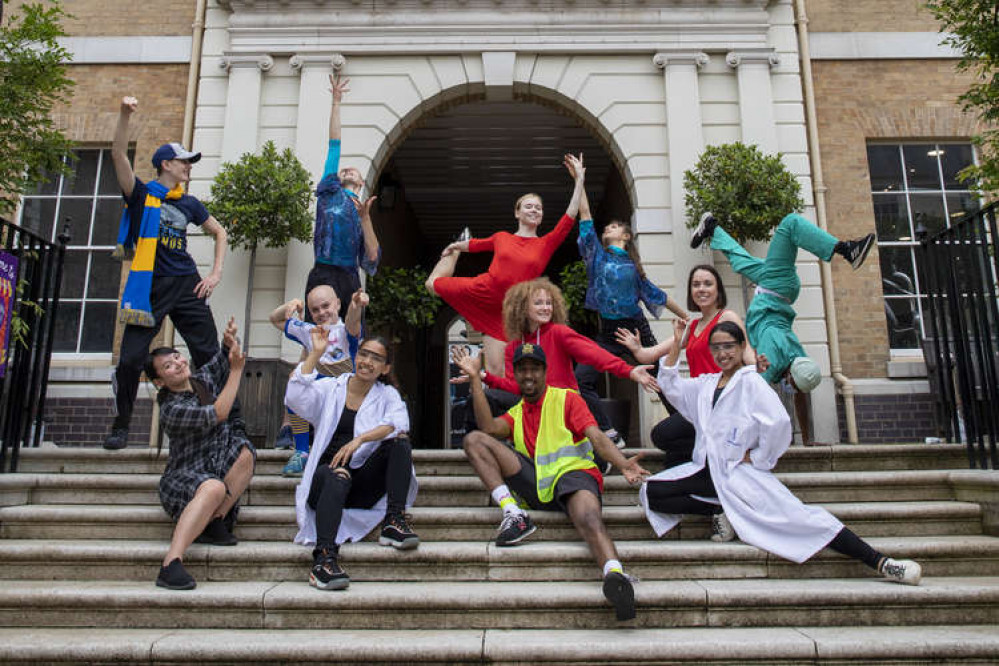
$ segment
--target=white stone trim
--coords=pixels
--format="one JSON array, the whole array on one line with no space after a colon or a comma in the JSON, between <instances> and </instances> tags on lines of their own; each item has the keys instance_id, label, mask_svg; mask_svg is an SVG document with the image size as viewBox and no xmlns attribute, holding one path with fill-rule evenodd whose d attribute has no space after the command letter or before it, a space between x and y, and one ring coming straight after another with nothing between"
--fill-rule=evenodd
<instances>
[{"instance_id":1,"label":"white stone trim","mask_svg":"<svg viewBox=\"0 0 999 666\"><path fill-rule=\"evenodd\" d=\"M862 379L851 379L856 396L878 395L929 394L930 390L928 381L922 380L863 379Z\"/></svg>"},{"instance_id":2,"label":"white stone trim","mask_svg":"<svg viewBox=\"0 0 999 666\"><path fill-rule=\"evenodd\" d=\"M178 64L190 62L192 53L192 38L188 36L120 36L116 37L94 36L92 37L64 37L58 39L58 43L73 55L68 64Z\"/></svg>"},{"instance_id":3,"label":"white stone trim","mask_svg":"<svg viewBox=\"0 0 999 666\"><path fill-rule=\"evenodd\" d=\"M816 32L809 35L812 60L902 59L956 59L961 57L961 52L951 47L940 43L947 35L935 32Z\"/></svg>"}]
</instances>

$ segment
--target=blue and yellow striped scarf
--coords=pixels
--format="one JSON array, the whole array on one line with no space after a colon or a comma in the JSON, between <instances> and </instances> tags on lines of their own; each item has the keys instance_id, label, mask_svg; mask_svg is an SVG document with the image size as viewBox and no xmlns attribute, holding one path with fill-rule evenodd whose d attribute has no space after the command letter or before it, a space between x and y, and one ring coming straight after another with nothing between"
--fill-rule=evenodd
<instances>
[{"instance_id":1,"label":"blue and yellow striped scarf","mask_svg":"<svg viewBox=\"0 0 999 666\"><path fill-rule=\"evenodd\" d=\"M146 185L147 193L140 221L136 224L126 208L122 215L114 258L133 260L121 299L119 320L123 323L147 327L156 326L151 303L151 291L160 224L161 203L164 199L177 200L183 195L183 186L179 184L169 191L160 182L152 181Z\"/></svg>"}]
</instances>

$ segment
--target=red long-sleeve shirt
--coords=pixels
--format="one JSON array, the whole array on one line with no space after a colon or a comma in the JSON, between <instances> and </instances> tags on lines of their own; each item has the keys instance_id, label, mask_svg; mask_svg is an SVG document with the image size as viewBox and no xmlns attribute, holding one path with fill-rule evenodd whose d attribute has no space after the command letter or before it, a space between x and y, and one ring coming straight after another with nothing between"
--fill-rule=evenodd
<instances>
[{"instance_id":1,"label":"red long-sleeve shirt","mask_svg":"<svg viewBox=\"0 0 999 666\"><path fill-rule=\"evenodd\" d=\"M505 349L505 377L499 377L487 372L484 381L488 386L508 391L519 395L520 391L514 377L512 360L515 348L524 341L538 344L544 351L547 362L546 385L554 387L578 390L578 386L574 373L573 362L590 365L601 371L608 371L616 376L627 379L634 367L606 351L593 341L564 325L549 322L541 326L535 334L530 334L526 338L509 342Z\"/></svg>"}]
</instances>

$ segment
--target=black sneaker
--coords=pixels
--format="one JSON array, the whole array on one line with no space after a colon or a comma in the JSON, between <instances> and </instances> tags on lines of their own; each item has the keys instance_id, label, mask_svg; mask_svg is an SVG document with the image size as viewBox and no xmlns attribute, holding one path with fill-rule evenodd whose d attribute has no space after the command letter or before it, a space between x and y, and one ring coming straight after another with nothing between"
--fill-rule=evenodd
<instances>
[{"instance_id":1,"label":"black sneaker","mask_svg":"<svg viewBox=\"0 0 999 666\"><path fill-rule=\"evenodd\" d=\"M127 447L128 443L129 430L127 428L113 427L111 431L107 436L103 443L103 448L107 450L119 450Z\"/></svg>"},{"instance_id":2,"label":"black sneaker","mask_svg":"<svg viewBox=\"0 0 999 666\"><path fill-rule=\"evenodd\" d=\"M705 212L701 217L698 225L695 229L690 242L690 247L694 249L698 248L705 240L710 239L717 224L716 220L711 212Z\"/></svg>"},{"instance_id":3,"label":"black sneaker","mask_svg":"<svg viewBox=\"0 0 999 666\"><path fill-rule=\"evenodd\" d=\"M406 518L403 514L392 514L386 516L379 538L380 545L385 546L391 546L397 549L404 550L415 549L420 543L419 537L412 530L408 525Z\"/></svg>"},{"instance_id":4,"label":"black sneaker","mask_svg":"<svg viewBox=\"0 0 999 666\"><path fill-rule=\"evenodd\" d=\"M855 271L862 265L874 244L876 237L874 233L870 233L863 238L842 242L838 252L849 262Z\"/></svg>"},{"instance_id":5,"label":"black sneaker","mask_svg":"<svg viewBox=\"0 0 999 666\"><path fill-rule=\"evenodd\" d=\"M495 542L497 546L503 547L512 546L520 542L537 530L529 515L525 513L508 513L504 517L499 527L497 536Z\"/></svg>"},{"instance_id":6,"label":"black sneaker","mask_svg":"<svg viewBox=\"0 0 999 666\"><path fill-rule=\"evenodd\" d=\"M223 518L214 518L205 528L201 534L195 539L195 543L222 546L236 546L239 540L227 529Z\"/></svg>"},{"instance_id":7,"label":"black sneaker","mask_svg":"<svg viewBox=\"0 0 999 666\"><path fill-rule=\"evenodd\" d=\"M315 563L310 572L309 581L310 585L322 590L344 590L349 586L350 580L348 575L340 566L338 562L338 555L327 550L322 550L315 558Z\"/></svg>"},{"instance_id":8,"label":"black sneaker","mask_svg":"<svg viewBox=\"0 0 999 666\"><path fill-rule=\"evenodd\" d=\"M603 593L606 599L614 606L617 621L626 621L635 618L636 614L635 610L634 591L630 577L622 572L612 571L604 577L603 588Z\"/></svg>"},{"instance_id":9,"label":"black sneaker","mask_svg":"<svg viewBox=\"0 0 999 666\"><path fill-rule=\"evenodd\" d=\"M188 590L196 588L196 582L192 576L187 572L179 558L175 558L166 566L161 566L160 570L155 583L157 586L173 590Z\"/></svg>"}]
</instances>

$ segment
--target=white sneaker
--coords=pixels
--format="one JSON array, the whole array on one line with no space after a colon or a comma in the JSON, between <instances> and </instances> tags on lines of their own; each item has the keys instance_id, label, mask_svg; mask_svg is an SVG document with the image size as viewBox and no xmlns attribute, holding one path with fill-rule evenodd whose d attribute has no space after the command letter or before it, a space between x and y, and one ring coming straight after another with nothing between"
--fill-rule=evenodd
<instances>
[{"instance_id":1,"label":"white sneaker","mask_svg":"<svg viewBox=\"0 0 999 666\"><path fill-rule=\"evenodd\" d=\"M734 540L737 536L735 531L725 513L719 513L712 516L712 530L711 541L718 542L728 542Z\"/></svg>"},{"instance_id":2,"label":"white sneaker","mask_svg":"<svg viewBox=\"0 0 999 666\"><path fill-rule=\"evenodd\" d=\"M897 560L890 558L886 558L883 563L880 570L883 576L889 580L902 584L918 586L921 579L921 566L916 562L912 560Z\"/></svg>"}]
</instances>

